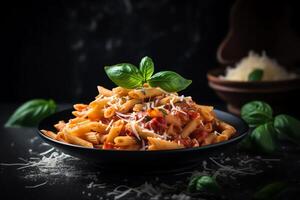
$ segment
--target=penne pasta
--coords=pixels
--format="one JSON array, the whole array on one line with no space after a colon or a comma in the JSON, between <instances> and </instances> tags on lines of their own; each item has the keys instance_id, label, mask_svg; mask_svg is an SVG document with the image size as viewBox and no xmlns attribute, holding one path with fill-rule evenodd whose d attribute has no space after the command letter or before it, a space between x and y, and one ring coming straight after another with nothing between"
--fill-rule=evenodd
<instances>
[{"instance_id":1,"label":"penne pasta","mask_svg":"<svg viewBox=\"0 0 300 200\"><path fill-rule=\"evenodd\" d=\"M223 134L216 136L215 141L215 143L217 143L228 140L230 138L226 135Z\"/></svg>"},{"instance_id":2,"label":"penne pasta","mask_svg":"<svg viewBox=\"0 0 300 200\"><path fill-rule=\"evenodd\" d=\"M98 145L99 143L98 136L96 135L99 135L95 132L89 132L84 134L84 139L88 141L89 142L90 142L95 145Z\"/></svg>"},{"instance_id":3,"label":"penne pasta","mask_svg":"<svg viewBox=\"0 0 300 200\"><path fill-rule=\"evenodd\" d=\"M155 133L156 132L150 131L152 130L142 129L141 127L137 125L135 125L135 128L141 138L146 139L149 137L153 137L156 138L160 137L160 135Z\"/></svg>"},{"instance_id":4,"label":"penne pasta","mask_svg":"<svg viewBox=\"0 0 300 200\"><path fill-rule=\"evenodd\" d=\"M76 111L81 111L85 110L88 106L89 105L83 104L76 104L73 106Z\"/></svg>"},{"instance_id":5,"label":"penne pasta","mask_svg":"<svg viewBox=\"0 0 300 200\"><path fill-rule=\"evenodd\" d=\"M62 142L85 147L99 149L130 150L164 150L185 148L189 148L207 145L228 140L237 133L234 127L224 122L217 119L212 106L197 105L190 97L178 96L178 93L168 93L159 88L152 88L147 83L142 88L134 89L129 89L117 87L110 90L100 86L97 87L99 94L96 99L87 104L74 104L74 110L72 113L75 117L66 121L60 121L53 126L58 131L40 130L44 135L52 139Z\"/></svg>"},{"instance_id":6,"label":"penne pasta","mask_svg":"<svg viewBox=\"0 0 300 200\"><path fill-rule=\"evenodd\" d=\"M205 131L209 133L213 131L213 127L212 123L207 123L203 125L204 132Z\"/></svg>"},{"instance_id":7,"label":"penne pasta","mask_svg":"<svg viewBox=\"0 0 300 200\"><path fill-rule=\"evenodd\" d=\"M135 145L137 144L137 140L133 137L129 136L118 136L114 138L114 142L116 146L128 146Z\"/></svg>"},{"instance_id":8,"label":"penne pasta","mask_svg":"<svg viewBox=\"0 0 300 200\"><path fill-rule=\"evenodd\" d=\"M98 91L100 95L107 96L108 97L113 95L113 92L112 91L105 88L101 86L97 86Z\"/></svg>"},{"instance_id":9,"label":"penne pasta","mask_svg":"<svg viewBox=\"0 0 300 200\"><path fill-rule=\"evenodd\" d=\"M56 134L56 138L54 139L61 141L61 142L65 142L64 132L63 134L63 132L59 132Z\"/></svg>"},{"instance_id":10,"label":"penne pasta","mask_svg":"<svg viewBox=\"0 0 300 200\"><path fill-rule=\"evenodd\" d=\"M210 134L206 137L202 143L202 145L208 145L214 143L215 138L216 140L216 135L212 133L213 134Z\"/></svg>"},{"instance_id":11,"label":"penne pasta","mask_svg":"<svg viewBox=\"0 0 300 200\"><path fill-rule=\"evenodd\" d=\"M197 108L198 106L198 111L199 111L201 115L204 120L209 122L213 120L215 117L213 113L213 108L212 106L208 106L198 105Z\"/></svg>"},{"instance_id":12,"label":"penne pasta","mask_svg":"<svg viewBox=\"0 0 300 200\"><path fill-rule=\"evenodd\" d=\"M191 133L195 131L198 125L199 126L201 124L201 120L199 118L195 118L197 119L194 119L187 124L183 129L182 133L181 134L182 138L184 138L188 137Z\"/></svg>"},{"instance_id":13,"label":"penne pasta","mask_svg":"<svg viewBox=\"0 0 300 200\"><path fill-rule=\"evenodd\" d=\"M219 122L219 127L222 132L221 133L222 135L226 135L229 139L236 131L234 127L224 122L219 121L221 122Z\"/></svg>"},{"instance_id":14,"label":"penne pasta","mask_svg":"<svg viewBox=\"0 0 300 200\"><path fill-rule=\"evenodd\" d=\"M133 108L133 111L136 112L142 111L144 107L142 104L135 104Z\"/></svg>"},{"instance_id":15,"label":"penne pasta","mask_svg":"<svg viewBox=\"0 0 300 200\"><path fill-rule=\"evenodd\" d=\"M125 96L129 94L127 93L131 91L131 89L121 88L123 87L121 87L117 87L112 89L113 94L114 94L120 97L123 96Z\"/></svg>"},{"instance_id":16,"label":"penne pasta","mask_svg":"<svg viewBox=\"0 0 300 200\"><path fill-rule=\"evenodd\" d=\"M80 137L75 136L67 133L68 132L64 132L64 134L65 140L69 143L81 146L92 148L93 146L93 144L92 143L80 138Z\"/></svg>"},{"instance_id":17,"label":"penne pasta","mask_svg":"<svg viewBox=\"0 0 300 200\"><path fill-rule=\"evenodd\" d=\"M56 139L56 135L57 136L54 132L46 130L41 130L42 133L47 136L53 139Z\"/></svg>"},{"instance_id":18,"label":"penne pasta","mask_svg":"<svg viewBox=\"0 0 300 200\"><path fill-rule=\"evenodd\" d=\"M88 121L85 121L72 128L66 127L65 130L67 130L69 134L80 137L86 133L89 132L93 131L101 133L106 133L106 131L107 125L101 123Z\"/></svg>"},{"instance_id":19,"label":"penne pasta","mask_svg":"<svg viewBox=\"0 0 300 200\"><path fill-rule=\"evenodd\" d=\"M110 118L114 116L116 111L116 109L112 106L108 107L108 108L104 110L104 117L106 118Z\"/></svg>"},{"instance_id":20,"label":"penne pasta","mask_svg":"<svg viewBox=\"0 0 300 200\"><path fill-rule=\"evenodd\" d=\"M179 144L175 142L163 140L159 138L148 137L147 140L148 138L149 144L149 150L163 150L176 149L183 148L185 147L181 144Z\"/></svg>"},{"instance_id":21,"label":"penne pasta","mask_svg":"<svg viewBox=\"0 0 300 200\"><path fill-rule=\"evenodd\" d=\"M131 98L136 99L143 99L152 97L157 96L158 96L164 93L164 91L160 89L156 88L145 88L141 89L136 89L129 92L128 94Z\"/></svg>"},{"instance_id":22,"label":"penne pasta","mask_svg":"<svg viewBox=\"0 0 300 200\"><path fill-rule=\"evenodd\" d=\"M115 137L117 137L120 133L122 129L124 124L122 120L118 120L120 121L116 121L113 125L108 134L106 140L106 142L113 142Z\"/></svg>"},{"instance_id":23,"label":"penne pasta","mask_svg":"<svg viewBox=\"0 0 300 200\"><path fill-rule=\"evenodd\" d=\"M141 100L137 99L132 99L128 101L122 105L119 111L119 112L124 113L125 113L132 109L135 105L141 103Z\"/></svg>"},{"instance_id":24,"label":"penne pasta","mask_svg":"<svg viewBox=\"0 0 300 200\"><path fill-rule=\"evenodd\" d=\"M53 126L58 130L56 131L60 131L63 130L64 126L65 128L66 123L63 121L59 121L58 123Z\"/></svg>"},{"instance_id":25,"label":"penne pasta","mask_svg":"<svg viewBox=\"0 0 300 200\"><path fill-rule=\"evenodd\" d=\"M182 126L181 119L171 114L167 114L169 115L166 115L165 119L166 119L167 124L175 125L176 126L180 127Z\"/></svg>"}]
</instances>

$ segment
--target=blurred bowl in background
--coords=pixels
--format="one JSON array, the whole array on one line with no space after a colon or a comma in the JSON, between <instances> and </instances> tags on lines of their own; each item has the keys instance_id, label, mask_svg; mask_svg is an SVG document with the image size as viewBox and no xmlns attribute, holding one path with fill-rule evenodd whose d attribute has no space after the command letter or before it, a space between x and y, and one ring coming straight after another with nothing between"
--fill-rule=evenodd
<instances>
[{"instance_id":1,"label":"blurred bowl in background","mask_svg":"<svg viewBox=\"0 0 300 200\"><path fill-rule=\"evenodd\" d=\"M207 73L208 83L210 87L214 90L219 97L227 103L227 109L232 113L238 115L240 114L240 108L246 103L250 101L256 100L260 100L265 101L271 105L274 109L276 113L287 111L291 112L291 109L297 110L300 99L300 77L299 72L297 78L293 79L276 81L255 81L251 82L237 81L231 81L220 78L220 75L225 75L225 68L223 67L211 70Z\"/></svg>"}]
</instances>

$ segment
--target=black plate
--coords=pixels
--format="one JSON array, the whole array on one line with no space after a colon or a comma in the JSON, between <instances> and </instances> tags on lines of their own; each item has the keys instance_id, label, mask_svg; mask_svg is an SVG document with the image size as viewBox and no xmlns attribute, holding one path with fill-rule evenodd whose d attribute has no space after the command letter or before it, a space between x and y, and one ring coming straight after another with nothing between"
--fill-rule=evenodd
<instances>
[{"instance_id":1,"label":"black plate","mask_svg":"<svg viewBox=\"0 0 300 200\"><path fill-rule=\"evenodd\" d=\"M38 132L41 138L51 145L68 154L91 162L101 168L106 170L117 171L119 172L125 169L134 171L152 172L175 171L186 169L196 165L202 160L207 158L213 154L226 151L233 147L247 135L248 127L246 123L241 119L231 114L218 110L214 110L218 118L232 125L236 128L238 134L230 140L206 146L200 147L182 149L170 150L146 151L134 151L104 150L88 148L60 142L47 137L39 131ZM38 129L54 130L53 125L57 123L60 120L68 121L68 119L72 118L71 109L69 109L54 114L46 118L39 124Z\"/></svg>"}]
</instances>

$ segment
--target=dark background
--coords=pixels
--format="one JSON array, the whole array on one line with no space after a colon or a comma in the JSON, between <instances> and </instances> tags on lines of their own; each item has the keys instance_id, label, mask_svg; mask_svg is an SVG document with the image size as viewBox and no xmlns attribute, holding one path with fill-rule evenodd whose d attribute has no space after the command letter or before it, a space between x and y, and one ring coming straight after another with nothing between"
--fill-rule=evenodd
<instances>
[{"instance_id":1,"label":"dark background","mask_svg":"<svg viewBox=\"0 0 300 200\"><path fill-rule=\"evenodd\" d=\"M138 64L140 59L146 55L153 58L156 71L169 69L177 72L189 79L193 79L193 83L184 93L192 96L199 102L215 102L219 100L207 84L206 74L207 70L217 67L216 52L219 45L227 33L229 14L233 1L206 0L202 1L194 0L187 1L173 0L152 1L148 0L129 0L73 1L44 0L46 1L28 1L18 2L10 1L9 5L3 6L4 16L2 43L2 55L1 102L19 103L32 98L52 98L59 102L69 102L90 101L97 93L96 85L100 85L110 88L114 86L104 73L103 66L124 62ZM291 7L296 11L295 5Z\"/></svg>"}]
</instances>

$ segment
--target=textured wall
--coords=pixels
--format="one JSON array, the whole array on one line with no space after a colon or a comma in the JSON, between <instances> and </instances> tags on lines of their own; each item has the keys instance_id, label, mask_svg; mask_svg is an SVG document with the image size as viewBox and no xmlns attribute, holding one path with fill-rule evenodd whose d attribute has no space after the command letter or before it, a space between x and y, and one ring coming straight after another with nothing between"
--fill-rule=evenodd
<instances>
[{"instance_id":1,"label":"textured wall","mask_svg":"<svg viewBox=\"0 0 300 200\"><path fill-rule=\"evenodd\" d=\"M217 99L207 85L206 76L206 71L216 66L216 48L226 34L228 26L228 13L233 1L206 0L202 1L193 0L189 1L164 0L160 1L139 0L67 1L48 1L25 2L17 4L13 2L6 6L4 40L5 55L4 62L5 69L3 82L6 86L3 90L5 95L0 101L22 101L33 97L53 98L59 101L69 101L88 100L96 95L96 85L100 84L109 87L113 86L104 73L103 66L123 62L138 63L141 57L147 55L153 58L157 70L170 69L178 72L184 76L193 80L193 84L185 92L190 95L194 95L197 100L208 101Z\"/></svg>"}]
</instances>

